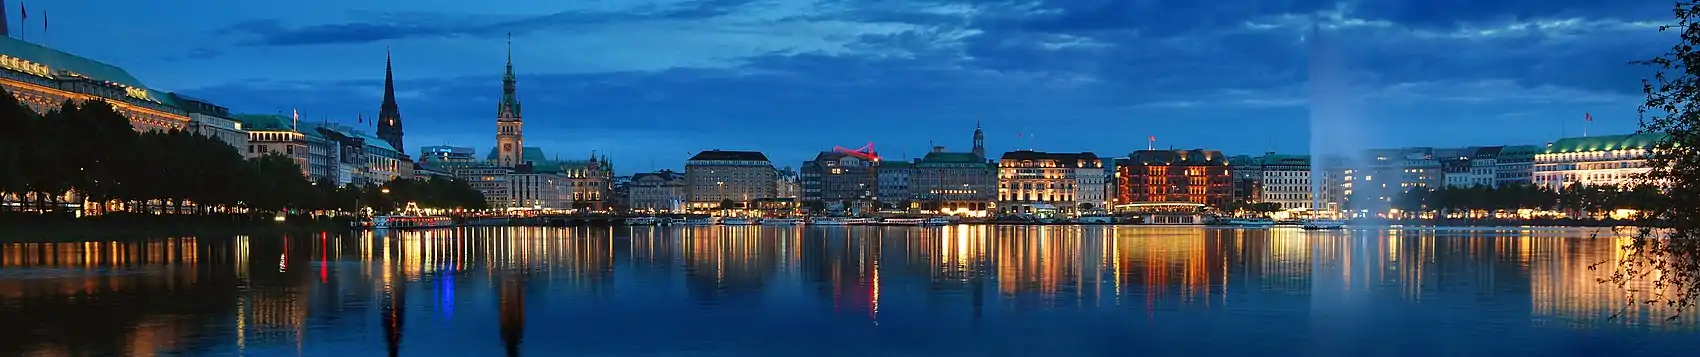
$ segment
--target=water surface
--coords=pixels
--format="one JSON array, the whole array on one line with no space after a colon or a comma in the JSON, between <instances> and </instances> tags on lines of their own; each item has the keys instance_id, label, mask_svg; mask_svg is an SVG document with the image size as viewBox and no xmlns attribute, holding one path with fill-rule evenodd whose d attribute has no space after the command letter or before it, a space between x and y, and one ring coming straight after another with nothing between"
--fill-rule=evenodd
<instances>
[{"instance_id":1,"label":"water surface","mask_svg":"<svg viewBox=\"0 0 1700 357\"><path fill-rule=\"evenodd\" d=\"M1294 229L1245 230L1180 227L957 226L933 228L828 227L552 228L470 228L429 231L273 236L195 237L61 243L0 244L0 356L208 355L231 356L556 356L1129 356L1699 356L1700 319L1690 315L1667 322L1668 310L1625 309L1623 290L1595 282L1609 273L1587 267L1621 258L1615 247L1626 240L1603 229L1356 230L1348 232L1310 232Z\"/></svg>"}]
</instances>

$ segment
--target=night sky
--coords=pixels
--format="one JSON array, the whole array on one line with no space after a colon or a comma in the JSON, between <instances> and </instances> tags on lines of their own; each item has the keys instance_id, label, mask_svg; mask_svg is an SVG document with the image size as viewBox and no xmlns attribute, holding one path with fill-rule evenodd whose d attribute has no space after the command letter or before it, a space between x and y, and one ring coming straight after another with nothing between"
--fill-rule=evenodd
<instances>
[{"instance_id":1,"label":"night sky","mask_svg":"<svg viewBox=\"0 0 1700 357\"><path fill-rule=\"evenodd\" d=\"M1582 132L1584 111L1593 114L1592 134L1635 131L1643 68L1626 63L1663 53L1675 38L1656 29L1671 18L1669 0L1377 0L1373 1L1147 0L928 1L924 0L486 1L445 0L147 1L64 0L26 2L31 17L23 23L14 0L7 2L13 35L125 68L151 87L209 99L240 113L285 113L297 108L305 119L354 123L358 114L374 118L380 105L385 48L392 49L409 153L437 143L476 147L481 158L492 145L507 33L511 32L528 145L573 159L595 151L612 156L621 174L678 167L695 151L714 148L764 151L780 166L793 166L832 146L859 147L871 141L890 159L923 155L931 143L966 152L976 120L983 121L991 156L1008 150L1091 151L1110 157L1145 148L1148 135L1161 147L1220 149L1232 154L1305 151L1309 147L1308 40L1314 22L1342 55L1354 99L1355 136L1390 147L1537 144ZM51 26L44 35L43 10Z\"/></svg>"}]
</instances>

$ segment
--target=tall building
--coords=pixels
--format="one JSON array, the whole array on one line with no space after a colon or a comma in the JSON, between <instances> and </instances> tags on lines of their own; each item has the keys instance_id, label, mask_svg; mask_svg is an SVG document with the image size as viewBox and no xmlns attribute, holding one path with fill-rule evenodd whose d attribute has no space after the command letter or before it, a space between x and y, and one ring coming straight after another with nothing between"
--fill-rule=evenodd
<instances>
[{"instance_id":1,"label":"tall building","mask_svg":"<svg viewBox=\"0 0 1700 357\"><path fill-rule=\"evenodd\" d=\"M1515 146L1507 146L1501 149L1496 164L1495 173L1496 187L1504 187L1518 185L1528 185L1533 183L1533 170L1534 156L1545 151L1543 147L1532 145L1517 145Z\"/></svg>"},{"instance_id":2,"label":"tall building","mask_svg":"<svg viewBox=\"0 0 1700 357\"><path fill-rule=\"evenodd\" d=\"M1263 174L1263 157L1254 157L1246 155L1238 155L1230 158L1230 172L1233 176L1232 183L1232 196L1235 203L1246 204L1262 202L1264 189ZM1272 152L1265 155L1273 155Z\"/></svg>"},{"instance_id":3,"label":"tall building","mask_svg":"<svg viewBox=\"0 0 1700 357\"><path fill-rule=\"evenodd\" d=\"M1143 150L1133 152L1126 158L1116 160L1118 188L1116 203L1124 204L1153 203L1194 203L1214 207L1224 207L1232 201L1232 179L1228 158L1218 151L1197 149L1193 150Z\"/></svg>"},{"instance_id":4,"label":"tall building","mask_svg":"<svg viewBox=\"0 0 1700 357\"><path fill-rule=\"evenodd\" d=\"M1308 155L1285 155L1269 153L1259 158L1259 165L1256 170L1261 174L1262 196L1259 201L1278 204L1282 210L1317 210L1314 198L1314 180L1323 180L1312 176L1312 157Z\"/></svg>"},{"instance_id":5,"label":"tall building","mask_svg":"<svg viewBox=\"0 0 1700 357\"><path fill-rule=\"evenodd\" d=\"M386 50L386 60L383 101L380 106L376 131L377 137L384 141L392 148L400 152L405 153L406 148L403 144L403 127L402 118L395 97L395 92L390 54Z\"/></svg>"},{"instance_id":6,"label":"tall building","mask_svg":"<svg viewBox=\"0 0 1700 357\"><path fill-rule=\"evenodd\" d=\"M1094 154L1089 152L1077 153L1051 153L1028 150L1005 152L998 164L999 169L998 210L1007 213L1043 215L1078 211L1080 184L1077 176L1085 169L1102 170L1102 161Z\"/></svg>"},{"instance_id":7,"label":"tall building","mask_svg":"<svg viewBox=\"0 0 1700 357\"><path fill-rule=\"evenodd\" d=\"M109 103L114 110L128 118L134 130L144 131L185 129L191 121L171 95L151 89L121 68L44 46L0 35L0 88L11 92L20 102L38 113L45 113L58 108L67 101L80 103L92 100L100 100Z\"/></svg>"},{"instance_id":8,"label":"tall building","mask_svg":"<svg viewBox=\"0 0 1700 357\"><path fill-rule=\"evenodd\" d=\"M806 202L822 202L828 204L853 203L877 199L879 184L877 165L881 163L874 158L833 151L822 151L812 160L804 162L801 167L801 184L802 188L801 201Z\"/></svg>"},{"instance_id":9,"label":"tall building","mask_svg":"<svg viewBox=\"0 0 1700 357\"><path fill-rule=\"evenodd\" d=\"M559 209L569 209L606 210L614 203L612 194L613 172L612 163L605 157L590 156L587 160L565 160L548 158L539 147L525 147L521 152L519 163L514 171L539 175L556 175L568 188L562 191L566 204ZM492 150L485 158L500 168L499 147ZM517 167L527 167L524 171ZM557 208L552 205L545 208Z\"/></svg>"},{"instance_id":10,"label":"tall building","mask_svg":"<svg viewBox=\"0 0 1700 357\"><path fill-rule=\"evenodd\" d=\"M658 212L681 212L688 197L688 189L684 175L670 170L662 170L651 173L640 173L632 176L629 193L632 211Z\"/></svg>"},{"instance_id":11,"label":"tall building","mask_svg":"<svg viewBox=\"0 0 1700 357\"><path fill-rule=\"evenodd\" d=\"M910 182L910 187L916 200L920 202L924 209L936 209L945 214L983 217L987 215L992 202L998 199L998 167L984 159L979 153L944 152L943 147L935 147L933 151L914 161Z\"/></svg>"},{"instance_id":12,"label":"tall building","mask_svg":"<svg viewBox=\"0 0 1700 357\"><path fill-rule=\"evenodd\" d=\"M886 206L902 209L908 208L908 204L914 201L914 195L911 189L911 182L914 166L911 162L881 160L877 163L876 172L878 189L875 200Z\"/></svg>"},{"instance_id":13,"label":"tall building","mask_svg":"<svg viewBox=\"0 0 1700 357\"><path fill-rule=\"evenodd\" d=\"M1575 184L1590 185L1629 185L1635 183L1636 176L1649 172L1646 162L1651 150L1668 135L1663 133L1641 133L1637 134L1563 138L1549 144L1544 152L1535 156L1533 167L1534 183L1556 190Z\"/></svg>"},{"instance_id":14,"label":"tall building","mask_svg":"<svg viewBox=\"0 0 1700 357\"><path fill-rule=\"evenodd\" d=\"M685 171L689 199L687 205L689 209L717 209L725 201L746 205L753 200L774 198L776 177L776 171L766 156L760 152L750 151L725 151L717 150L701 151L687 161Z\"/></svg>"},{"instance_id":15,"label":"tall building","mask_svg":"<svg viewBox=\"0 0 1700 357\"><path fill-rule=\"evenodd\" d=\"M523 126L520 103L517 98L516 91L515 76L513 68L511 52L511 38L510 40L506 68L503 80L503 93L498 105L496 147L493 153L497 157L496 166L511 167L521 164L523 159Z\"/></svg>"},{"instance_id":16,"label":"tall building","mask_svg":"<svg viewBox=\"0 0 1700 357\"><path fill-rule=\"evenodd\" d=\"M799 173L794 169L790 167L777 170L776 175L777 175L775 191L775 198L790 199L794 199L798 198L801 192L801 185L799 179Z\"/></svg>"}]
</instances>

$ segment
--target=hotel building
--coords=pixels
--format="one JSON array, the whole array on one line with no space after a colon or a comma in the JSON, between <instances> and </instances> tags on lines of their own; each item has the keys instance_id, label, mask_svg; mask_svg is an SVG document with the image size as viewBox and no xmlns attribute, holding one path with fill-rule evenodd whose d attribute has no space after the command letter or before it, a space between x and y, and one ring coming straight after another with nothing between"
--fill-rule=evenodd
<instances>
[{"instance_id":1,"label":"hotel building","mask_svg":"<svg viewBox=\"0 0 1700 357\"><path fill-rule=\"evenodd\" d=\"M687 161L685 171L686 184L689 195L687 209L718 209L721 203L728 200L740 204L755 200L774 198L777 179L776 169L763 153L752 151L726 151L717 149L700 152Z\"/></svg>"},{"instance_id":2,"label":"hotel building","mask_svg":"<svg viewBox=\"0 0 1700 357\"><path fill-rule=\"evenodd\" d=\"M1634 183L1637 175L1648 173L1646 161L1650 152L1658 142L1666 138L1666 133L1642 133L1640 134L1563 138L1549 144L1543 153L1535 155L1533 167L1533 183L1557 190L1573 184L1594 185L1629 185Z\"/></svg>"},{"instance_id":3,"label":"hotel building","mask_svg":"<svg viewBox=\"0 0 1700 357\"><path fill-rule=\"evenodd\" d=\"M1082 174L1091 175L1102 175L1102 161L1094 154L1089 152L1075 153L1052 153L1027 150L1018 150L1004 153L998 164L998 209L1004 213L1025 214L1069 213L1078 211L1082 202L1080 195L1083 191L1081 179Z\"/></svg>"},{"instance_id":4,"label":"hotel building","mask_svg":"<svg viewBox=\"0 0 1700 357\"><path fill-rule=\"evenodd\" d=\"M1127 158L1117 159L1115 163L1118 189L1116 203L1121 204L1164 203L1190 203L1222 208L1232 201L1233 189L1228 158L1216 150L1190 150L1142 150L1131 153Z\"/></svg>"}]
</instances>

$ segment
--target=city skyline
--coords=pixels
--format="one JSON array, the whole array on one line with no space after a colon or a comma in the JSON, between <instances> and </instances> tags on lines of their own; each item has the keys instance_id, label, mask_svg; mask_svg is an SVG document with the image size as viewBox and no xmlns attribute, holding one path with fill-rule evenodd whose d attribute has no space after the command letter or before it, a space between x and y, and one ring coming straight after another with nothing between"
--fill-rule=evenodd
<instances>
[{"instance_id":1,"label":"city skyline","mask_svg":"<svg viewBox=\"0 0 1700 357\"><path fill-rule=\"evenodd\" d=\"M512 32L519 93L528 102L526 143L569 158L595 150L624 163L621 174L678 167L694 152L711 149L763 151L779 166L794 166L823 150L875 141L886 157L913 158L926 154L929 143L964 152L975 122L983 122L989 153L1026 149L1122 156L1155 135L1157 148L1216 149L1231 154L1308 151L1306 35L1314 23L1338 45L1360 96L1363 134L1386 147L1539 144L1582 133L1584 112L1593 116L1590 135L1633 132L1642 70L1626 62L1656 56L1669 39L1655 28L1670 16L1664 6L1460 4L1432 13L1412 1L1340 6L1331 2L1302 2L1283 8L1224 3L1140 7L1123 2L1106 5L1041 1L1025 9L961 2L908 3L775 1L609 2L592 9L520 5L496 10L468 9L458 2L369 2L353 9L326 0L283 4L201 2L168 9L139 3L103 4L98 12L75 3L30 3L28 20L7 8L13 33L24 39L124 67L153 87L196 95L244 113L301 112L303 120L370 121L379 114L386 47L394 55L397 101L408 128L409 155L430 144L490 148L495 104L500 95L505 33ZM108 28L122 28L142 41L111 41Z\"/></svg>"}]
</instances>

